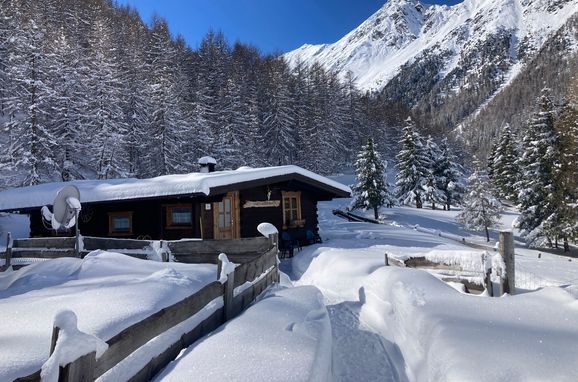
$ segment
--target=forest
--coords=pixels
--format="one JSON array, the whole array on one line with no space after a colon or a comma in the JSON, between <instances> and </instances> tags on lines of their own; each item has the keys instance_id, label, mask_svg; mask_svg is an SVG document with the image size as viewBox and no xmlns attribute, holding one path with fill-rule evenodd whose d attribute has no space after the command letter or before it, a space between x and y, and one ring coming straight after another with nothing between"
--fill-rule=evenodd
<instances>
[{"instance_id":1,"label":"forest","mask_svg":"<svg viewBox=\"0 0 578 382\"><path fill-rule=\"evenodd\" d=\"M237 42L231 45L220 32L209 31L197 48L189 47L181 36L172 36L166 21L158 16L146 24L135 10L106 0L48 0L44 1L0 0L0 187L37 184L42 182L89 178L144 177L196 171L198 157L210 155L218 159L220 169L234 169L240 166L259 166L295 164L323 174L335 173L352 162L352 156L372 134L386 155L397 135L396 109L383 109L373 97L358 92L351 78L344 80L318 66L290 68L279 56L261 54L256 48Z\"/></svg>"}]
</instances>

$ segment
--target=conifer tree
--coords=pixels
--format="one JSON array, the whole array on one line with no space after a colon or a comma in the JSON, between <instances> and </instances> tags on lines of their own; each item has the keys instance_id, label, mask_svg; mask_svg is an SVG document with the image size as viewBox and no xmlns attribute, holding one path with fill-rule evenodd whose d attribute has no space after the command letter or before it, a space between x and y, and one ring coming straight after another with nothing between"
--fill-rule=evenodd
<instances>
[{"instance_id":1,"label":"conifer tree","mask_svg":"<svg viewBox=\"0 0 578 382\"><path fill-rule=\"evenodd\" d=\"M468 229L476 231L484 231L488 242L490 241L489 233L489 229L497 226L501 215L502 207L500 202L495 196L495 192L487 175L487 173L480 169L479 163L475 163L476 169L467 180L467 187L468 191L465 195L462 212L455 218L459 223L464 225Z\"/></svg>"},{"instance_id":2,"label":"conifer tree","mask_svg":"<svg viewBox=\"0 0 578 382\"><path fill-rule=\"evenodd\" d=\"M425 149L427 157L428 174L424 189L425 200L431 203L432 210L436 210L436 204L445 204L445 194L439 187L440 183L439 174L442 169L439 169L441 152L438 145L434 141L432 137L428 136L425 145Z\"/></svg>"},{"instance_id":3,"label":"conifer tree","mask_svg":"<svg viewBox=\"0 0 578 382\"><path fill-rule=\"evenodd\" d=\"M493 173L491 178L498 191L498 196L515 202L517 198L516 188L515 185L519 179L520 169L517 162L519 155L515 137L512 132L510 127L507 123L501 132L498 143L496 144L491 166Z\"/></svg>"},{"instance_id":4,"label":"conifer tree","mask_svg":"<svg viewBox=\"0 0 578 382\"><path fill-rule=\"evenodd\" d=\"M525 237L528 245L538 245L545 241L551 246L553 238L549 234L550 229L545 226L546 220L554 213L557 208L555 184L555 179L559 176L560 164L559 140L554 130L554 106L545 90L538 101L538 110L529 120L522 143L522 155L518 162L522 170L522 175L520 180L517 184L520 215L515 223Z\"/></svg>"},{"instance_id":5,"label":"conifer tree","mask_svg":"<svg viewBox=\"0 0 578 382\"><path fill-rule=\"evenodd\" d=\"M363 147L355 163L357 179L357 184L353 187L354 199L352 203L352 208L373 209L375 220L379 217L379 208L383 206L391 207L394 204L393 199L389 192L384 178L386 167L382 161L377 151L372 138L369 138L366 146Z\"/></svg>"},{"instance_id":6,"label":"conifer tree","mask_svg":"<svg viewBox=\"0 0 578 382\"><path fill-rule=\"evenodd\" d=\"M452 152L446 138L444 138L440 145L440 154L435 166L435 177L438 184L438 189L442 191L444 195L444 210L450 210L452 205L454 205L460 202L465 191L462 181L463 175L461 166L457 162L456 156Z\"/></svg>"},{"instance_id":7,"label":"conifer tree","mask_svg":"<svg viewBox=\"0 0 578 382\"><path fill-rule=\"evenodd\" d=\"M401 149L397 157L397 162L396 167L397 171L396 178L396 196L402 204L406 204L415 203L417 208L422 208L425 188L427 184L429 173L429 159L420 135L415 129L415 126L409 117L403 129L403 136L401 142Z\"/></svg>"}]
</instances>

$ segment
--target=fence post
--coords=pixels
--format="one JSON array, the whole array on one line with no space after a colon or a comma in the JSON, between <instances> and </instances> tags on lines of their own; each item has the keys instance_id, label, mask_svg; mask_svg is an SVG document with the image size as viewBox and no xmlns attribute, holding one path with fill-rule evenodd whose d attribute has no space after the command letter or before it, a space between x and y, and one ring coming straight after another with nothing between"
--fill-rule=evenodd
<instances>
[{"instance_id":1,"label":"fence post","mask_svg":"<svg viewBox=\"0 0 578 382\"><path fill-rule=\"evenodd\" d=\"M1 268L0 266L0 271L4 271L8 269L11 265L12 251L13 243L12 239L11 234L9 231L7 234L7 242L5 256L5 263Z\"/></svg>"},{"instance_id":2,"label":"fence post","mask_svg":"<svg viewBox=\"0 0 578 382\"><path fill-rule=\"evenodd\" d=\"M234 271L227 275L227 279L223 286L224 312L224 320L227 321L234 317L234 294L233 296L234 288ZM218 257L217 270L217 280L220 280L221 271L223 268L223 264L222 260Z\"/></svg>"},{"instance_id":3,"label":"fence post","mask_svg":"<svg viewBox=\"0 0 578 382\"><path fill-rule=\"evenodd\" d=\"M385 256L385 266L389 266L389 261L388 254L386 251Z\"/></svg>"},{"instance_id":4,"label":"fence post","mask_svg":"<svg viewBox=\"0 0 578 382\"><path fill-rule=\"evenodd\" d=\"M59 368L59 373L58 382L90 382L94 381L94 370L96 362L96 352L92 352L81 357L71 363ZM54 326L53 329L50 350L50 356L54 352L60 331L59 326Z\"/></svg>"},{"instance_id":5,"label":"fence post","mask_svg":"<svg viewBox=\"0 0 578 382\"><path fill-rule=\"evenodd\" d=\"M279 251L278 239L279 233L269 234L269 240L270 248L276 250L274 251L275 255L275 263L276 261L275 270L275 276L273 281L275 282L279 282L280 281L279 264L278 265Z\"/></svg>"},{"instance_id":6,"label":"fence post","mask_svg":"<svg viewBox=\"0 0 578 382\"><path fill-rule=\"evenodd\" d=\"M501 281L503 285L502 289L503 293L514 294L515 292L515 253L514 249L513 232L501 231L499 235L499 252L504 262L506 269L505 268L506 274L504 280L504 275L501 276Z\"/></svg>"}]
</instances>

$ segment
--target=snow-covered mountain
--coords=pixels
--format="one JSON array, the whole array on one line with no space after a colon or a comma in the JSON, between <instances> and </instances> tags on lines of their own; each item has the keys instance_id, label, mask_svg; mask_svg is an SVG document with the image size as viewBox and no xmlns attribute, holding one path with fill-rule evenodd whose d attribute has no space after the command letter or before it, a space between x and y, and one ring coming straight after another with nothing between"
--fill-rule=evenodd
<instances>
[{"instance_id":1,"label":"snow-covered mountain","mask_svg":"<svg viewBox=\"0 0 578 382\"><path fill-rule=\"evenodd\" d=\"M411 80L418 75L427 75L432 83L444 79L451 84L449 90L457 91L461 88L476 85L469 82L478 76L469 76L474 72L495 71L487 75L498 75L500 87L508 83L541 48L551 35L563 26L569 18L578 11L578 0L468 0L453 6L424 4L416 0L390 0L379 10L358 27L335 43L320 45L305 45L284 56L293 65L302 62L307 65L316 62L344 74L350 71L356 80L358 87L365 90L381 90L397 76L414 72L403 80Z\"/></svg>"}]
</instances>

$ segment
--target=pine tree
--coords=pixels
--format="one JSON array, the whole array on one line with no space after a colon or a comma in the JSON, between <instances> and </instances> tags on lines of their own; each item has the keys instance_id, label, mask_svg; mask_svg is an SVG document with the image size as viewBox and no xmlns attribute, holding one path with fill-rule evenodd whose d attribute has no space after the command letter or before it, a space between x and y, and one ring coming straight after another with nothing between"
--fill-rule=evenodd
<instances>
[{"instance_id":1,"label":"pine tree","mask_svg":"<svg viewBox=\"0 0 578 382\"><path fill-rule=\"evenodd\" d=\"M438 189L442 191L444 195L444 210L450 210L452 205L459 204L464 193L465 189L462 183L463 174L461 166L457 162L456 156L453 153L445 137L440 144L440 154L435 166L435 177L438 184Z\"/></svg>"},{"instance_id":2,"label":"pine tree","mask_svg":"<svg viewBox=\"0 0 578 382\"><path fill-rule=\"evenodd\" d=\"M456 216L456 220L468 229L479 231L485 231L487 241L490 242L489 229L497 226L501 216L502 207L500 202L495 196L495 191L492 186L486 173L480 169L479 164L475 163L476 169L467 180L467 187L468 191L465 195L462 212Z\"/></svg>"},{"instance_id":3,"label":"pine tree","mask_svg":"<svg viewBox=\"0 0 578 382\"><path fill-rule=\"evenodd\" d=\"M492 160L492 167L493 173L491 178L498 191L498 196L515 202L517 198L516 188L515 185L519 179L520 169L517 162L519 155L516 139L511 130L510 126L507 123L503 128L497 144L495 150Z\"/></svg>"},{"instance_id":4,"label":"pine tree","mask_svg":"<svg viewBox=\"0 0 578 382\"><path fill-rule=\"evenodd\" d=\"M424 193L430 173L429 168L429 159L420 135L416 131L413 123L409 117L403 129L403 136L401 142L401 149L397 157L397 162L396 167L397 171L396 178L396 196L402 204L406 204L415 203L417 208L422 208L423 204Z\"/></svg>"},{"instance_id":5,"label":"pine tree","mask_svg":"<svg viewBox=\"0 0 578 382\"><path fill-rule=\"evenodd\" d=\"M379 219L379 208L383 206L391 207L394 203L393 196L389 193L387 185L384 179L385 175L386 166L382 161L377 151L372 138L369 138L366 146L363 147L355 163L357 178L357 184L353 187L354 199L352 203L352 208L373 209L375 219Z\"/></svg>"},{"instance_id":6,"label":"pine tree","mask_svg":"<svg viewBox=\"0 0 578 382\"><path fill-rule=\"evenodd\" d=\"M428 174L424 189L425 200L431 203L432 210L436 210L436 203L445 205L445 194L439 187L441 180L438 175L442 170L438 168L440 164L441 154L440 149L431 136L428 136L425 146L425 150L428 160L427 159Z\"/></svg>"},{"instance_id":7,"label":"pine tree","mask_svg":"<svg viewBox=\"0 0 578 382\"><path fill-rule=\"evenodd\" d=\"M569 241L578 237L578 207L576 203L578 199L578 98L575 93L571 91L566 102L562 106L558 117L555 122L555 129L558 139L560 156L559 160L560 168L555 172L556 176L553 180L553 197L556 207L544 223L544 228L548 236L554 238L556 248L560 239L563 243L565 252L569 251Z\"/></svg>"},{"instance_id":8,"label":"pine tree","mask_svg":"<svg viewBox=\"0 0 578 382\"><path fill-rule=\"evenodd\" d=\"M538 101L539 110L530 119L523 138L522 145L523 153L518 163L522 170L522 175L517 184L520 215L516 221L516 225L526 238L528 245L538 245L545 241L552 245L551 227L555 224L552 217L547 225L546 220L554 214L557 208L555 179L560 176L559 172L561 167L560 162L559 140L554 130L554 105L545 91Z\"/></svg>"}]
</instances>

